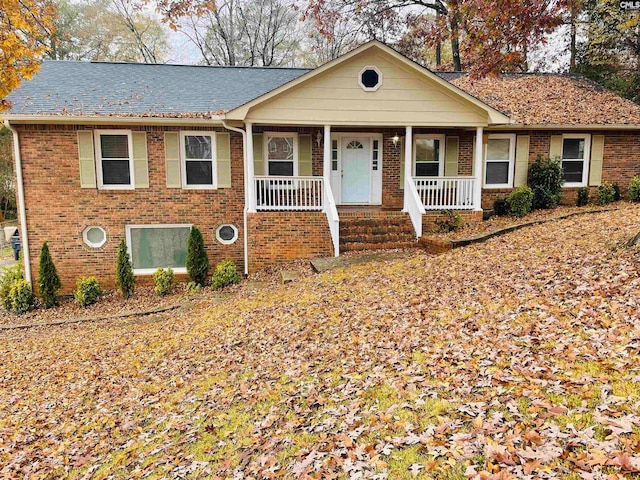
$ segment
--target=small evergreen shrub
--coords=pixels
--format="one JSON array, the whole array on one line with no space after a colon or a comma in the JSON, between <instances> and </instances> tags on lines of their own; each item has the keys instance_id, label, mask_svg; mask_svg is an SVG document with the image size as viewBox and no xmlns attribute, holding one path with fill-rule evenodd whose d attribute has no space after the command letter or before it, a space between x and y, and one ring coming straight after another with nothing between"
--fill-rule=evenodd
<instances>
[{"instance_id":1,"label":"small evergreen shrub","mask_svg":"<svg viewBox=\"0 0 640 480\"><path fill-rule=\"evenodd\" d=\"M194 294L200 291L201 290L201 286L197 283L193 281L189 281L185 286L185 290L187 294Z\"/></svg>"},{"instance_id":2,"label":"small evergreen shrub","mask_svg":"<svg viewBox=\"0 0 640 480\"><path fill-rule=\"evenodd\" d=\"M504 216L509 214L509 205L506 198L498 198L494 201L493 208L494 214L500 216Z\"/></svg>"},{"instance_id":3,"label":"small evergreen shrub","mask_svg":"<svg viewBox=\"0 0 640 480\"><path fill-rule=\"evenodd\" d=\"M218 264L212 278L212 288L217 289L230 285L239 283L240 279L240 276L237 271L236 266L232 261L225 260Z\"/></svg>"},{"instance_id":4,"label":"small evergreen shrub","mask_svg":"<svg viewBox=\"0 0 640 480\"><path fill-rule=\"evenodd\" d=\"M519 187L511 192L507 198L507 201L509 205L509 213L514 216L519 217L525 216L532 211L533 193L529 187Z\"/></svg>"},{"instance_id":5,"label":"small evergreen shrub","mask_svg":"<svg viewBox=\"0 0 640 480\"><path fill-rule=\"evenodd\" d=\"M12 303L10 294L11 288L15 282L23 279L22 269L20 264L15 264L15 265L1 269L0 272L0 300L4 309L7 310L12 310Z\"/></svg>"},{"instance_id":6,"label":"small evergreen shrub","mask_svg":"<svg viewBox=\"0 0 640 480\"><path fill-rule=\"evenodd\" d=\"M83 307L86 307L95 303L103 292L97 279L92 276L84 277L76 281L76 289L74 292L74 297L77 303Z\"/></svg>"},{"instance_id":7,"label":"small evergreen shrub","mask_svg":"<svg viewBox=\"0 0 640 480\"><path fill-rule=\"evenodd\" d=\"M628 193L629 195L629 199L633 202L640 202L640 176L635 176L631 181L629 187Z\"/></svg>"},{"instance_id":8,"label":"small evergreen shrub","mask_svg":"<svg viewBox=\"0 0 640 480\"><path fill-rule=\"evenodd\" d=\"M61 282L49 250L48 243L44 242L40 252L38 282L38 292L43 305L46 309L55 306L57 303L57 294L61 287Z\"/></svg>"},{"instance_id":9,"label":"small evergreen shrub","mask_svg":"<svg viewBox=\"0 0 640 480\"><path fill-rule=\"evenodd\" d=\"M560 161L556 159L552 160L539 154L534 163L530 166L528 174L528 184L533 193L532 209L544 209L555 208L559 205L562 186L564 182L562 167Z\"/></svg>"},{"instance_id":10,"label":"small evergreen shrub","mask_svg":"<svg viewBox=\"0 0 640 480\"><path fill-rule=\"evenodd\" d=\"M576 204L578 207L585 206L589 203L589 188L587 187L582 187L578 189L577 194Z\"/></svg>"},{"instance_id":11,"label":"small evergreen shrub","mask_svg":"<svg viewBox=\"0 0 640 480\"><path fill-rule=\"evenodd\" d=\"M135 288L135 279L131 262L124 239L122 239L119 244L116 265L116 285L124 297L128 298L133 295Z\"/></svg>"},{"instance_id":12,"label":"small evergreen shrub","mask_svg":"<svg viewBox=\"0 0 640 480\"><path fill-rule=\"evenodd\" d=\"M444 210L440 213L442 213L443 217L435 220L435 222L441 232L449 232L454 231L461 227L463 223L462 218L458 213L451 210Z\"/></svg>"},{"instance_id":13,"label":"small evergreen shrub","mask_svg":"<svg viewBox=\"0 0 640 480\"><path fill-rule=\"evenodd\" d=\"M199 229L193 226L189 235L187 247L187 256L186 267L190 279L200 285L204 285L210 269L208 257L204 245L204 241L201 233Z\"/></svg>"},{"instance_id":14,"label":"small evergreen shrub","mask_svg":"<svg viewBox=\"0 0 640 480\"><path fill-rule=\"evenodd\" d=\"M159 268L153 275L155 285L154 287L154 291L157 295L162 296L166 295L170 293L174 290L175 286L175 276L173 270L170 268L165 269Z\"/></svg>"},{"instance_id":15,"label":"small evergreen shrub","mask_svg":"<svg viewBox=\"0 0 640 480\"><path fill-rule=\"evenodd\" d=\"M613 202L615 197L615 192L614 187L610 184L605 182L601 184L598 188L597 193L598 201L599 205L605 205L609 204Z\"/></svg>"},{"instance_id":16,"label":"small evergreen shrub","mask_svg":"<svg viewBox=\"0 0 640 480\"><path fill-rule=\"evenodd\" d=\"M621 193L619 184L616 182L614 182L612 186L614 191L614 194L613 201L616 202L621 200Z\"/></svg>"},{"instance_id":17,"label":"small evergreen shrub","mask_svg":"<svg viewBox=\"0 0 640 480\"><path fill-rule=\"evenodd\" d=\"M11 286L9 294L11 305L11 310L18 314L22 314L32 309L35 303L35 298L30 284L25 280L16 280Z\"/></svg>"}]
</instances>

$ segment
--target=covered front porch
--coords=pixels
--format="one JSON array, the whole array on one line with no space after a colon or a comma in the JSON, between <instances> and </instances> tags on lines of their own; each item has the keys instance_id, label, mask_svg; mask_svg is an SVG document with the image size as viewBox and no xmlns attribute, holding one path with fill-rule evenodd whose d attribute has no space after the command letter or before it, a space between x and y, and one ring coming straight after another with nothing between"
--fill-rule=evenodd
<instances>
[{"instance_id":1,"label":"covered front porch","mask_svg":"<svg viewBox=\"0 0 640 480\"><path fill-rule=\"evenodd\" d=\"M299 126L269 125L247 123L246 127L247 135L247 188L248 212L324 212L330 228L334 254L340 253L340 217L338 207L348 206L354 209L376 206L384 210L400 210L410 218L416 240L423 233L423 218L429 211L452 210L481 211L481 187L482 157L483 127L469 128L391 127Z\"/></svg>"}]
</instances>

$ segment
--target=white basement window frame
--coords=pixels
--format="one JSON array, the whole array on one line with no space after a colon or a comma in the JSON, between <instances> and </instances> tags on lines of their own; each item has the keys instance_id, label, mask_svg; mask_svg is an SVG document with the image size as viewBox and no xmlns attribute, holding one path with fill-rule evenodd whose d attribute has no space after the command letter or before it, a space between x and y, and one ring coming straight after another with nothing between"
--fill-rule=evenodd
<instances>
[{"instance_id":1,"label":"white basement window frame","mask_svg":"<svg viewBox=\"0 0 640 480\"><path fill-rule=\"evenodd\" d=\"M208 131L180 131L180 147L181 167L182 189L217 189L217 174L216 151L216 133ZM199 137L209 137L210 141L210 151L208 157L194 158L188 158L195 155L189 153L189 144L192 140ZM204 168L208 163L211 174L211 182L207 183L203 183L189 182L189 166L195 166L200 163Z\"/></svg>"},{"instance_id":2,"label":"white basement window frame","mask_svg":"<svg viewBox=\"0 0 640 480\"><path fill-rule=\"evenodd\" d=\"M436 178L444 175L445 153L445 135L435 135L431 134L427 135L423 134L414 135L413 142L413 161L412 172L414 177L419 178ZM429 140L438 141L438 150L437 161L433 160L418 158L418 143L423 140ZM433 164L437 162L438 168L437 175L418 175L418 164Z\"/></svg>"},{"instance_id":3,"label":"white basement window frame","mask_svg":"<svg viewBox=\"0 0 640 480\"><path fill-rule=\"evenodd\" d=\"M133 190L135 186L133 156L133 151L132 130L94 130L96 158L96 168L98 188L105 190ZM127 139L127 149L126 156L122 155L117 157L113 156L109 157L102 154L109 154L103 151L102 139L108 137L124 137ZM128 166L129 182L125 184L111 181L108 177L110 176L107 162L123 162L128 160Z\"/></svg>"},{"instance_id":4,"label":"white basement window frame","mask_svg":"<svg viewBox=\"0 0 640 480\"><path fill-rule=\"evenodd\" d=\"M589 168L591 145L591 134L562 134L562 159L563 177L565 177L565 182L564 187L580 187L587 186L588 172ZM575 166L581 163L582 165L581 180L578 182L567 182L564 172L565 171L565 167L570 165ZM583 140L583 149L581 159L579 153L575 155L566 148L565 141L567 140Z\"/></svg>"},{"instance_id":5,"label":"white basement window frame","mask_svg":"<svg viewBox=\"0 0 640 480\"><path fill-rule=\"evenodd\" d=\"M483 187L487 189L512 188L513 182L515 164L516 136L515 134L490 134L488 137L488 142L485 151L485 166L483 178ZM507 164L507 183L489 183L487 179L489 172L489 165L494 164ZM507 159L503 156L497 155L494 157L490 147L492 140L509 140L509 144L507 154Z\"/></svg>"},{"instance_id":6,"label":"white basement window frame","mask_svg":"<svg viewBox=\"0 0 640 480\"><path fill-rule=\"evenodd\" d=\"M175 273L182 274L187 273L186 264L187 241L189 233L193 224L133 224L125 226L125 239L128 252L132 261L134 275L150 275L154 273L160 268L166 268L170 267ZM133 245L133 241L138 241L134 234L133 230L156 230L158 229L188 229L184 243L184 252L180 251L180 258L184 257L184 266L176 265L177 261L171 262L166 262L148 267L140 267L141 260L136 257L138 252L134 252ZM157 255L160 249L156 247L154 248L149 248L149 252L153 251Z\"/></svg>"},{"instance_id":7,"label":"white basement window frame","mask_svg":"<svg viewBox=\"0 0 640 480\"><path fill-rule=\"evenodd\" d=\"M264 161L265 175L273 177L277 177L298 176L298 134L295 132L265 132L263 136L264 138ZM290 139L292 148L293 149L291 159L280 159L276 157L281 156L277 150L277 146L276 142L272 143L273 139ZM278 163L289 163L293 163L292 168L292 175L272 174L270 165ZM270 158L273 154L274 158Z\"/></svg>"}]
</instances>

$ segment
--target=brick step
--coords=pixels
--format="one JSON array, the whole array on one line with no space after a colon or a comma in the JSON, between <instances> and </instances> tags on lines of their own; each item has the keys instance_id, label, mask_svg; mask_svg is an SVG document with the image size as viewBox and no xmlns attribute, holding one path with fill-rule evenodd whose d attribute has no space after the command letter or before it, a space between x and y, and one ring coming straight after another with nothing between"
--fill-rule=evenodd
<instances>
[{"instance_id":1,"label":"brick step","mask_svg":"<svg viewBox=\"0 0 640 480\"><path fill-rule=\"evenodd\" d=\"M413 227L409 228L404 227L385 226L375 226L377 227L356 228L350 227L344 228L340 228L340 234L344 236L358 235L365 234L373 235L384 234L396 234L400 235L405 234L413 234L414 232Z\"/></svg>"},{"instance_id":2,"label":"brick step","mask_svg":"<svg viewBox=\"0 0 640 480\"><path fill-rule=\"evenodd\" d=\"M417 243L414 241L410 242L390 242L377 244L367 243L353 243L341 244L340 248L342 252L352 251L373 250L381 250L401 248L409 248L416 247Z\"/></svg>"},{"instance_id":3,"label":"brick step","mask_svg":"<svg viewBox=\"0 0 640 480\"><path fill-rule=\"evenodd\" d=\"M409 216L401 212L377 212L373 215L365 213L361 216L345 216L340 218L340 238L341 250L345 251L402 248L416 246L415 233Z\"/></svg>"},{"instance_id":4,"label":"brick step","mask_svg":"<svg viewBox=\"0 0 640 480\"><path fill-rule=\"evenodd\" d=\"M403 234L400 235L391 233L393 234L368 234L356 235L342 236L340 237L341 243L367 242L370 243L381 243L399 241L415 241L415 234L411 233Z\"/></svg>"}]
</instances>

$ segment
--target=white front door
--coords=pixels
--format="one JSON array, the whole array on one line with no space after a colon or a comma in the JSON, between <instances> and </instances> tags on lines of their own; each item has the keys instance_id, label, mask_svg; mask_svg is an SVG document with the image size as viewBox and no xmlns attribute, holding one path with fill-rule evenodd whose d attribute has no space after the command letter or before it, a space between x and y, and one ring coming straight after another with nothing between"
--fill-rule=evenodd
<instances>
[{"instance_id":1,"label":"white front door","mask_svg":"<svg viewBox=\"0 0 640 480\"><path fill-rule=\"evenodd\" d=\"M342 168L341 191L341 203L346 204L367 204L371 202L371 163L370 138L361 137L355 138L342 137Z\"/></svg>"}]
</instances>

